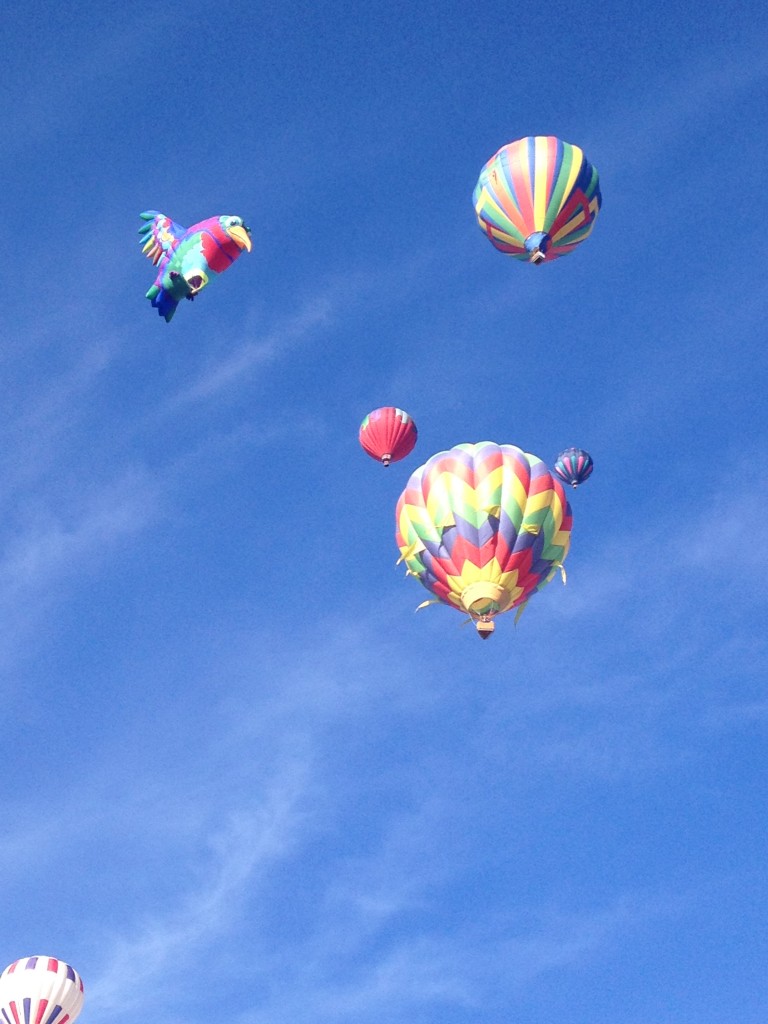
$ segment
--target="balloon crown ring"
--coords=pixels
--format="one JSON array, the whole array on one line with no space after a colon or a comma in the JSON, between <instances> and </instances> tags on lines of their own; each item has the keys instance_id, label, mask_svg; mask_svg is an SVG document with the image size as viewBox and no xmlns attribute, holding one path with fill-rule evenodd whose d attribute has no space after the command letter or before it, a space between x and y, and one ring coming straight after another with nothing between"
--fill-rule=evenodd
<instances>
[{"instance_id":1,"label":"balloon crown ring","mask_svg":"<svg viewBox=\"0 0 768 1024\"><path fill-rule=\"evenodd\" d=\"M466 587L460 595L460 601L465 610L474 618L480 618L505 611L511 606L512 596L504 587L490 581L477 581ZM493 608L488 610L489 604Z\"/></svg>"}]
</instances>

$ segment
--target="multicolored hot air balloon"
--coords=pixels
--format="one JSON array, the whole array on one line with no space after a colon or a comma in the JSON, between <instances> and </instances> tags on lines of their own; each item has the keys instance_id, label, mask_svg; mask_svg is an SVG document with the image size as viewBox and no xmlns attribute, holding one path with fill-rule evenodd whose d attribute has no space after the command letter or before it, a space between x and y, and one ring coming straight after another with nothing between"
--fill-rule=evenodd
<instances>
[{"instance_id":1,"label":"multicolored hot air balloon","mask_svg":"<svg viewBox=\"0 0 768 1024\"><path fill-rule=\"evenodd\" d=\"M480 636L485 638L494 630L494 616L516 607L521 611L531 596L549 582L562 566L569 547L572 517L562 484L552 475L544 462L512 445L499 445L487 441L474 444L462 444L432 457L412 474L396 509L396 541L408 571L436 596L419 607L439 601L470 615Z\"/></svg>"},{"instance_id":2,"label":"multicolored hot air balloon","mask_svg":"<svg viewBox=\"0 0 768 1024\"><path fill-rule=\"evenodd\" d=\"M397 407L383 407L370 412L362 422L359 433L359 440L362 447L371 457L380 461L386 466L393 462L405 458L414 448L417 438L417 428L410 415Z\"/></svg>"},{"instance_id":3,"label":"multicolored hot air balloon","mask_svg":"<svg viewBox=\"0 0 768 1024\"><path fill-rule=\"evenodd\" d=\"M553 468L558 477L575 488L592 474L594 466L591 455L583 449L572 447L563 451L558 455Z\"/></svg>"},{"instance_id":4,"label":"multicolored hot air balloon","mask_svg":"<svg viewBox=\"0 0 768 1024\"><path fill-rule=\"evenodd\" d=\"M503 146L483 168L473 194L473 201L480 226L497 249L518 259L535 264L553 260L570 252L589 235L601 206L601 196L597 171L586 159L580 148L552 136L537 136L523 138Z\"/></svg>"},{"instance_id":5,"label":"multicolored hot air balloon","mask_svg":"<svg viewBox=\"0 0 768 1024\"><path fill-rule=\"evenodd\" d=\"M6 968L0 976L0 1012L2 1016L2 1024L72 1024L80 1012L84 1000L83 983L77 971L62 960L47 956L31 956L17 960Z\"/></svg>"}]
</instances>

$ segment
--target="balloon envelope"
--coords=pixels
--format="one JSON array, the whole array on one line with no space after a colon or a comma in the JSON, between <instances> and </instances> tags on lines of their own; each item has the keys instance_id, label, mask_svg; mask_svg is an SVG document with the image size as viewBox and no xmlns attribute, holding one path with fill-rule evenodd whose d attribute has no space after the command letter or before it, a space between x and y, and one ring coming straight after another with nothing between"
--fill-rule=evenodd
<instances>
[{"instance_id":1,"label":"balloon envelope","mask_svg":"<svg viewBox=\"0 0 768 1024\"><path fill-rule=\"evenodd\" d=\"M9 965L0 976L0 1024L71 1024L77 1017L82 1007L84 997L82 980L77 972L69 965L60 959L41 955L22 958Z\"/></svg>"},{"instance_id":2,"label":"balloon envelope","mask_svg":"<svg viewBox=\"0 0 768 1024\"><path fill-rule=\"evenodd\" d=\"M594 466L592 458L588 452L580 448L572 447L561 452L557 457L554 467L554 471L560 479L575 488L592 474Z\"/></svg>"},{"instance_id":3,"label":"balloon envelope","mask_svg":"<svg viewBox=\"0 0 768 1024\"><path fill-rule=\"evenodd\" d=\"M535 263L553 260L571 251L590 234L601 205L601 196L597 171L586 159L581 148L551 136L535 136L517 140L502 147L483 168L473 194L473 201L480 226L495 247L519 260Z\"/></svg>"},{"instance_id":4,"label":"balloon envelope","mask_svg":"<svg viewBox=\"0 0 768 1024\"><path fill-rule=\"evenodd\" d=\"M359 440L362 447L372 458L380 460L386 467L390 462L401 460L413 450L417 439L417 429L411 417L401 409L394 407L383 407L370 412L362 422L359 433Z\"/></svg>"},{"instance_id":5,"label":"balloon envelope","mask_svg":"<svg viewBox=\"0 0 768 1024\"><path fill-rule=\"evenodd\" d=\"M438 453L413 473L398 502L396 513L396 541L409 572L441 602L470 615L484 636L483 623L490 632L494 615L523 605L561 569L569 547L572 516L561 482L552 475L543 461L512 445L499 445L488 441L475 444L461 444L448 451Z\"/></svg>"}]
</instances>

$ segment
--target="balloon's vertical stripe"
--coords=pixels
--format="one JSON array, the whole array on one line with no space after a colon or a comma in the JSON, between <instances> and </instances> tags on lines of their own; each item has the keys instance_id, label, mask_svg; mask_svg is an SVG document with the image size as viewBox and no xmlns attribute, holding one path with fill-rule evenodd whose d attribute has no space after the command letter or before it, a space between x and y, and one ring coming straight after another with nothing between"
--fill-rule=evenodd
<instances>
[{"instance_id":1,"label":"balloon's vertical stripe","mask_svg":"<svg viewBox=\"0 0 768 1024\"><path fill-rule=\"evenodd\" d=\"M533 148L528 146L528 140L522 140L518 143L512 145L518 148L510 150L509 157L509 173L510 179L513 183L518 200L522 220L526 227L526 234L530 233L527 229L533 222L532 177L530 163Z\"/></svg>"},{"instance_id":2,"label":"balloon's vertical stripe","mask_svg":"<svg viewBox=\"0 0 768 1024\"><path fill-rule=\"evenodd\" d=\"M546 202L545 223L549 222L552 198L559 175L561 170L564 146L564 142L550 135L547 139L547 173Z\"/></svg>"},{"instance_id":3,"label":"balloon's vertical stripe","mask_svg":"<svg viewBox=\"0 0 768 1024\"><path fill-rule=\"evenodd\" d=\"M550 234L554 233L554 225L567 197L566 188L573 162L573 146L562 142L562 157L559 164L558 173L554 183L547 212L547 223Z\"/></svg>"},{"instance_id":4,"label":"balloon's vertical stripe","mask_svg":"<svg viewBox=\"0 0 768 1024\"><path fill-rule=\"evenodd\" d=\"M578 146L572 145L571 150L572 157L570 166L564 189L566 197L571 194L576 186L579 177L583 169L585 160L583 152Z\"/></svg>"},{"instance_id":5,"label":"balloon's vertical stripe","mask_svg":"<svg viewBox=\"0 0 768 1024\"><path fill-rule=\"evenodd\" d=\"M534 199L533 222L535 231L546 231L546 219L548 188L551 167L549 139L543 136L534 138L534 147L535 157L532 176L534 183Z\"/></svg>"}]
</instances>

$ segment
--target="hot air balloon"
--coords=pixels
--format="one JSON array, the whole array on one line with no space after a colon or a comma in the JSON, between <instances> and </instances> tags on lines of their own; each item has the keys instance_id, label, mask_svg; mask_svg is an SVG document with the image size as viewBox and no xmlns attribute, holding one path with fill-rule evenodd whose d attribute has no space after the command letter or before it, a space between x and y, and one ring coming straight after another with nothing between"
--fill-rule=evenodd
<instances>
[{"instance_id":1,"label":"hot air balloon","mask_svg":"<svg viewBox=\"0 0 768 1024\"><path fill-rule=\"evenodd\" d=\"M72 1024L80 1012L84 998L82 981L77 971L62 960L47 956L31 956L17 960L6 968L0 976L0 1010L3 1019L1 1024Z\"/></svg>"},{"instance_id":2,"label":"hot air balloon","mask_svg":"<svg viewBox=\"0 0 768 1024\"><path fill-rule=\"evenodd\" d=\"M482 169L473 194L473 201L480 226L497 249L517 259L536 264L553 260L570 252L589 235L601 206L601 196L597 171L586 159L580 148L552 136L535 136L517 140L502 147Z\"/></svg>"},{"instance_id":3,"label":"hot air balloon","mask_svg":"<svg viewBox=\"0 0 768 1024\"><path fill-rule=\"evenodd\" d=\"M575 488L592 474L594 466L591 455L583 449L572 447L563 451L558 455L554 465L554 471L561 480Z\"/></svg>"},{"instance_id":4,"label":"hot air balloon","mask_svg":"<svg viewBox=\"0 0 768 1024\"><path fill-rule=\"evenodd\" d=\"M569 547L572 517L562 484L550 472L544 462L512 445L500 445L486 441L475 444L463 444L435 455L412 474L396 509L396 540L409 574L414 576L436 596L419 607L439 601L468 614L483 639L494 630L494 616L516 607L521 611L529 599L561 570Z\"/></svg>"},{"instance_id":5,"label":"hot air balloon","mask_svg":"<svg viewBox=\"0 0 768 1024\"><path fill-rule=\"evenodd\" d=\"M191 300L214 278L230 267L244 249L250 253L252 246L249 229L240 217L225 215L208 218L186 229L163 214L153 210L139 214L145 222L139 229L143 251L158 269L156 280L145 295L166 321L170 322L182 297Z\"/></svg>"},{"instance_id":6,"label":"hot air balloon","mask_svg":"<svg viewBox=\"0 0 768 1024\"><path fill-rule=\"evenodd\" d=\"M386 466L407 456L414 448L417 438L417 428L411 417L401 409L394 407L381 407L369 413L362 422L359 433L359 441L364 450L373 458L379 460Z\"/></svg>"}]
</instances>

